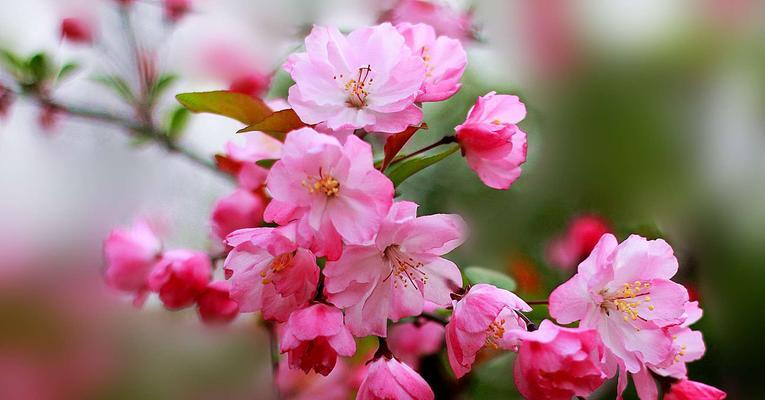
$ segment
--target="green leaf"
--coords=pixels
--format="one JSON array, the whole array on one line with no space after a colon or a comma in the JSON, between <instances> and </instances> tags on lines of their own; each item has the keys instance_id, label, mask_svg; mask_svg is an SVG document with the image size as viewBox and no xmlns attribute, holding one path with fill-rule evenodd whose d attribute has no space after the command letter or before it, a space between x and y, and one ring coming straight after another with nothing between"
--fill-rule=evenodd
<instances>
[{"instance_id":1,"label":"green leaf","mask_svg":"<svg viewBox=\"0 0 765 400\"><path fill-rule=\"evenodd\" d=\"M60 68L56 78L59 81L74 73L79 67L78 63L70 62L65 64Z\"/></svg>"},{"instance_id":2,"label":"green leaf","mask_svg":"<svg viewBox=\"0 0 765 400\"><path fill-rule=\"evenodd\" d=\"M113 90L122 98L128 102L132 102L134 98L132 91L128 83L121 78L117 76L109 75L99 75L92 78L92 80L103 85L104 86Z\"/></svg>"},{"instance_id":3,"label":"green leaf","mask_svg":"<svg viewBox=\"0 0 765 400\"><path fill-rule=\"evenodd\" d=\"M191 115L190 111L182 107L178 107L171 112L169 118L167 134L170 139L174 142L178 140L182 135Z\"/></svg>"},{"instance_id":4,"label":"green leaf","mask_svg":"<svg viewBox=\"0 0 765 400\"><path fill-rule=\"evenodd\" d=\"M260 160L256 161L256 164L259 166L266 168L270 168L279 160L277 159L262 159L264 160Z\"/></svg>"},{"instance_id":5,"label":"green leaf","mask_svg":"<svg viewBox=\"0 0 765 400\"><path fill-rule=\"evenodd\" d=\"M510 291L514 291L517 285L514 279L501 272L494 270L476 266L472 266L464 269L464 274L470 282L470 284L486 283Z\"/></svg>"},{"instance_id":6,"label":"green leaf","mask_svg":"<svg viewBox=\"0 0 765 400\"><path fill-rule=\"evenodd\" d=\"M176 98L183 106L196 113L210 113L224 116L235 119L249 126L257 123L274 113L261 99L257 99L243 94L225 91L214 91L212 92L199 92L178 94Z\"/></svg>"},{"instance_id":7,"label":"green leaf","mask_svg":"<svg viewBox=\"0 0 765 400\"><path fill-rule=\"evenodd\" d=\"M293 109L285 109L273 113L265 118L261 121L238 131L238 133L256 131L260 131L270 135L278 140L283 141L287 133L291 131L305 126Z\"/></svg>"},{"instance_id":8,"label":"green leaf","mask_svg":"<svg viewBox=\"0 0 765 400\"><path fill-rule=\"evenodd\" d=\"M27 62L27 66L29 71L30 72L35 83L42 82L46 80L51 76L52 66L46 54L44 53L37 53L30 58Z\"/></svg>"},{"instance_id":9,"label":"green leaf","mask_svg":"<svg viewBox=\"0 0 765 400\"><path fill-rule=\"evenodd\" d=\"M398 186L404 181L411 176L420 171L442 160L458 150L460 146L457 144L451 144L448 149L433 155L425 156L420 156L405 160L393 165L386 173L396 187Z\"/></svg>"},{"instance_id":10,"label":"green leaf","mask_svg":"<svg viewBox=\"0 0 765 400\"><path fill-rule=\"evenodd\" d=\"M4 49L0 49L0 58L6 67L14 76L18 78L26 73L27 67L26 63L22 59L14 53L8 50Z\"/></svg>"},{"instance_id":11,"label":"green leaf","mask_svg":"<svg viewBox=\"0 0 765 400\"><path fill-rule=\"evenodd\" d=\"M178 79L177 75L170 73L166 73L161 75L154 84L150 92L151 100L154 101L158 98Z\"/></svg>"}]
</instances>

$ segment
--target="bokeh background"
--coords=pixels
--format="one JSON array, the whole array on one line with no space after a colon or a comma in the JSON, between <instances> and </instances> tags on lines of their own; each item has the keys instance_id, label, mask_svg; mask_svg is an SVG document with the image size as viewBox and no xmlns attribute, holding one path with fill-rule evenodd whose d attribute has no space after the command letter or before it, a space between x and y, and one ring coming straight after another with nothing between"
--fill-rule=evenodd
<instances>
[{"instance_id":1,"label":"bokeh background","mask_svg":"<svg viewBox=\"0 0 765 400\"><path fill-rule=\"evenodd\" d=\"M485 188L458 155L410 179L401 187L402 197L420 202L422 213L457 212L471 222L472 238L451 257L462 266L477 265L503 270L516 279L521 297L540 300L572 273L551 263L548 246L579 215L598 215L622 239L632 232L669 241L682 265L677 279L691 289L706 313L699 325L708 347L705 358L689 365L690 377L728 390L731 399L759 398L763 353L759 334L763 313L759 296L765 285L765 4L754 0L493 1L453 2L473 9L479 40L467 44L470 61L461 91L446 103L425 105L428 129L416 142L428 144L460 123L476 97L492 90L520 95L530 112L521 126L529 135L529 153L522 177L507 192ZM193 311L170 313L153 300L140 310L102 284L100 243L110 229L143 214L165 224L167 247L212 248L208 218L215 199L234 190L231 181L150 144L137 144L112 125L63 116L52 129L39 128L37 104L19 98L0 125L0 399L188 399L229 398L268 399L271 395L267 337L253 317L242 316L230 327L213 329L202 326ZM294 50L311 24L331 24L347 30L374 23L389 3L369 0L325 1L195 0L193 12L173 25L164 20L156 1L137 1L133 14L140 40L155 47L161 67L182 77L159 103L163 111L175 107L172 93L225 88L215 68L232 60L210 49L229 49L240 61L264 72L275 68ZM55 90L57 100L127 113L119 99L88 77L125 68L125 39L111 0L53 1L3 2L0 14L0 46L23 55L45 50L59 61L78 60L84 67ZM209 115L194 116L181 143L201 156L211 156L234 138L238 123ZM465 398L513 398L511 356L500 356L481 363ZM60 18L84 8L98 20L100 42L93 46L76 46L59 39ZM279 73L270 96L283 96L288 81ZM532 317L543 320L546 310L540 306ZM600 397L613 398L611 385Z\"/></svg>"}]
</instances>

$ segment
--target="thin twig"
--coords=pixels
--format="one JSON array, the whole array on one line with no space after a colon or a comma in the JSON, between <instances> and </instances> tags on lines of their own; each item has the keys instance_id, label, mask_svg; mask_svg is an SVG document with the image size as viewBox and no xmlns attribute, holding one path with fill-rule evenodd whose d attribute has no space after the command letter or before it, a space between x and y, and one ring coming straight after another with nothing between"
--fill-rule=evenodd
<instances>
[{"instance_id":1,"label":"thin twig","mask_svg":"<svg viewBox=\"0 0 765 400\"><path fill-rule=\"evenodd\" d=\"M532 305L547 305L549 304L549 300L545 299L547 300L542 300L526 301L527 304Z\"/></svg>"},{"instance_id":2,"label":"thin twig","mask_svg":"<svg viewBox=\"0 0 765 400\"><path fill-rule=\"evenodd\" d=\"M395 159L388 165L392 165L428 151L437 147L441 145L452 143L457 140L453 136L446 136L438 141L413 152L407 155Z\"/></svg>"},{"instance_id":3,"label":"thin twig","mask_svg":"<svg viewBox=\"0 0 765 400\"><path fill-rule=\"evenodd\" d=\"M279 367L279 354L280 354L276 336L275 324L270 321L263 321L267 329L269 337L269 343L272 373L272 379L274 383L273 387L275 394L277 400L280 400L282 397L279 389L276 383Z\"/></svg>"},{"instance_id":4,"label":"thin twig","mask_svg":"<svg viewBox=\"0 0 765 400\"><path fill-rule=\"evenodd\" d=\"M419 316L424 319L436 322L442 325L445 325L449 322L447 320L437 315L424 312Z\"/></svg>"}]
</instances>

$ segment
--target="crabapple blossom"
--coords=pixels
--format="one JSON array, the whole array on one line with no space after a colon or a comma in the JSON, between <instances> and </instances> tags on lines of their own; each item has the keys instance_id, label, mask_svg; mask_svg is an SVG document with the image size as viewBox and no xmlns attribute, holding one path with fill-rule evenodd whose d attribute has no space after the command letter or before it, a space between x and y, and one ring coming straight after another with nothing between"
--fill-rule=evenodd
<instances>
[{"instance_id":1,"label":"crabapple blossom","mask_svg":"<svg viewBox=\"0 0 765 400\"><path fill-rule=\"evenodd\" d=\"M389 330L387 341L392 353L400 360L406 363L413 368L417 369L420 357L436 353L441 347L444 340L444 326L438 322L427 320L421 318L413 322L409 322L395 325Z\"/></svg>"},{"instance_id":2,"label":"crabapple blossom","mask_svg":"<svg viewBox=\"0 0 765 400\"><path fill-rule=\"evenodd\" d=\"M314 254L303 248L299 248L295 242L295 225L276 228L254 228L235 231L227 237L226 243L233 248L224 262L224 269L231 282L230 297L240 305L240 312L262 312L264 319L282 322L287 321L290 313L306 304L314 297L319 279L319 271Z\"/></svg>"},{"instance_id":3,"label":"crabapple blossom","mask_svg":"<svg viewBox=\"0 0 765 400\"><path fill-rule=\"evenodd\" d=\"M118 290L131 293L136 296L136 304L140 306L148 289L147 280L150 273L160 258L162 244L154 229L146 220L138 220L132 226L114 229L106 239L103 246L106 265L105 278L108 285Z\"/></svg>"},{"instance_id":4,"label":"crabapple blossom","mask_svg":"<svg viewBox=\"0 0 765 400\"><path fill-rule=\"evenodd\" d=\"M453 302L453 313L451 319L446 327L445 337L449 362L456 376L460 378L470 371L475 360L477 353L484 347L495 349L516 350L519 343L517 337L519 331L526 331L526 321L516 312L521 311L526 312L531 311L531 307L513 293L488 284L478 284L471 287L467 293L460 299Z\"/></svg>"},{"instance_id":5,"label":"crabapple blossom","mask_svg":"<svg viewBox=\"0 0 765 400\"><path fill-rule=\"evenodd\" d=\"M468 164L486 185L495 189L507 189L521 174L521 165L526 161L527 143L526 135L517 125L526 116L526 108L517 96L507 95L499 95L492 92L478 98L475 104L470 110L466 120L460 125L455 128L456 134L456 139L460 146Z\"/></svg>"},{"instance_id":6,"label":"crabapple blossom","mask_svg":"<svg viewBox=\"0 0 765 400\"><path fill-rule=\"evenodd\" d=\"M244 145L240 146L233 142L226 143L226 158L232 165L233 173L236 175L239 185L246 189L256 190L261 188L264 184L268 173L267 169L256 164L257 161L279 158L281 155L282 143L272 137L260 132L250 132L245 135L245 141Z\"/></svg>"},{"instance_id":7,"label":"crabapple blossom","mask_svg":"<svg viewBox=\"0 0 765 400\"><path fill-rule=\"evenodd\" d=\"M196 300L198 313L202 321L208 324L220 324L229 322L235 318L239 312L239 305L230 298L230 282L226 281L215 281L209 283L205 289Z\"/></svg>"},{"instance_id":8,"label":"crabapple blossom","mask_svg":"<svg viewBox=\"0 0 765 400\"><path fill-rule=\"evenodd\" d=\"M526 400L568 400L574 397L587 397L604 382L607 376L605 370L605 349L596 331L592 329L570 328L560 327L545 319L536 331L518 333L521 342L514 366L514 375L516 386Z\"/></svg>"},{"instance_id":9,"label":"crabapple blossom","mask_svg":"<svg viewBox=\"0 0 765 400\"><path fill-rule=\"evenodd\" d=\"M417 24L404 23L396 25L396 29L404 36L406 45L410 48L413 53L421 56L426 67L425 77L421 89L421 93L416 97L416 102L433 102L447 99L456 93L461 87L460 80L467 65L467 56L459 40L443 36L437 36L433 28L425 24Z\"/></svg>"},{"instance_id":10,"label":"crabapple blossom","mask_svg":"<svg viewBox=\"0 0 765 400\"><path fill-rule=\"evenodd\" d=\"M296 220L299 236L316 255L336 259L340 256L343 240L349 243L365 243L373 238L381 221L389 210L393 200L393 186L390 180L374 168L371 146L355 136L349 136L343 146L336 138L318 133L310 128L301 128L290 133L285 140L282 158L273 165L267 179L267 188L273 199L265 209L265 219L282 225Z\"/></svg>"},{"instance_id":11,"label":"crabapple blossom","mask_svg":"<svg viewBox=\"0 0 765 400\"><path fill-rule=\"evenodd\" d=\"M160 260L154 268L148 278L148 284L152 291L158 292L160 299L168 309L179 309L191 305L204 292L211 277L212 266L208 255L203 252L180 249L165 252Z\"/></svg>"},{"instance_id":12,"label":"crabapple blossom","mask_svg":"<svg viewBox=\"0 0 765 400\"><path fill-rule=\"evenodd\" d=\"M355 353L356 347L353 337L344 323L342 311L332 306L324 304L314 304L294 312L290 316L281 335L281 342L280 351L288 354L290 367L300 369L307 373L311 370L326 376L332 371L335 366L338 355L349 357Z\"/></svg>"},{"instance_id":13,"label":"crabapple blossom","mask_svg":"<svg viewBox=\"0 0 765 400\"><path fill-rule=\"evenodd\" d=\"M244 189L237 189L236 191L220 199L215 203L211 217L212 232L216 239L221 240L225 239L227 235L236 230L248 227L252 227L260 225L263 219L263 213L266 201L263 194Z\"/></svg>"},{"instance_id":14,"label":"crabapple blossom","mask_svg":"<svg viewBox=\"0 0 765 400\"><path fill-rule=\"evenodd\" d=\"M408 400L434 400L434 393L426 381L415 371L410 367L394 358L386 356L381 356L369 364L367 375L362 382L357 395L356 400L380 400L387 399Z\"/></svg>"},{"instance_id":15,"label":"crabapple blossom","mask_svg":"<svg viewBox=\"0 0 765 400\"><path fill-rule=\"evenodd\" d=\"M409 126L419 124L423 117L422 111L414 103L425 78L425 65L421 56L412 52L404 43L404 38L389 22L377 26L360 28L345 36L333 27L314 26L310 34L305 40L306 52L293 54L285 65L285 69L296 83L289 90L288 101L303 122L310 124L324 123L331 130L360 128L370 132L397 133Z\"/></svg>"},{"instance_id":16,"label":"crabapple blossom","mask_svg":"<svg viewBox=\"0 0 765 400\"><path fill-rule=\"evenodd\" d=\"M383 15L381 20L385 21L389 21L395 24L406 22L411 23L423 23L432 26L439 35L443 35L463 41L466 41L474 37L472 26L473 25L471 13L456 9L447 4L431 1L433 0L399 0L394 7Z\"/></svg>"},{"instance_id":17,"label":"crabapple blossom","mask_svg":"<svg viewBox=\"0 0 765 400\"><path fill-rule=\"evenodd\" d=\"M73 43L83 44L87 44L92 42L94 38L93 25L87 18L79 17L67 17L61 20L61 37Z\"/></svg>"},{"instance_id":18,"label":"crabapple blossom","mask_svg":"<svg viewBox=\"0 0 765 400\"><path fill-rule=\"evenodd\" d=\"M685 308L686 312L685 321L679 325L675 325L665 328L666 335L672 338L672 348L669 359L659 366L652 365L649 369L662 376L670 376L677 379L684 379L687 375L686 363L700 359L706 351L706 349L701 332L692 330L690 326L699 320L702 315L702 311L699 307L697 302L687 302Z\"/></svg>"},{"instance_id":19,"label":"crabapple blossom","mask_svg":"<svg viewBox=\"0 0 765 400\"><path fill-rule=\"evenodd\" d=\"M325 293L331 302L346 311L346 322L355 336L377 335L386 336L388 318L396 321L402 318L421 314L426 300L446 307L450 302L450 293L462 285L461 273L454 263L442 257L465 241L465 223L458 215L440 214L416 217L417 205L412 202L402 201L394 204L385 219L380 225L375 240L364 244L346 246L339 260L328 263L323 271L325 278Z\"/></svg>"},{"instance_id":20,"label":"crabapple blossom","mask_svg":"<svg viewBox=\"0 0 765 400\"><path fill-rule=\"evenodd\" d=\"M582 215L574 218L564 234L552 240L547 249L547 257L550 263L562 269L571 269L586 258L603 235L610 232L608 224L603 218L593 215Z\"/></svg>"},{"instance_id":21,"label":"crabapple blossom","mask_svg":"<svg viewBox=\"0 0 765 400\"><path fill-rule=\"evenodd\" d=\"M723 391L711 386L698 382L692 381L687 379L683 379L671 385L670 391L664 395L664 400L724 400L728 395Z\"/></svg>"}]
</instances>

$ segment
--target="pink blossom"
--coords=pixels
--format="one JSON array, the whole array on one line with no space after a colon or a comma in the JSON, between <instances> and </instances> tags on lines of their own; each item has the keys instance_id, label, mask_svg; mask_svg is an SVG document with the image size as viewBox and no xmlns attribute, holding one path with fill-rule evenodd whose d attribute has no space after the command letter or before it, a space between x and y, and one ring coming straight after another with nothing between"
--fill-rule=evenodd
<instances>
[{"instance_id":1,"label":"pink blossom","mask_svg":"<svg viewBox=\"0 0 765 400\"><path fill-rule=\"evenodd\" d=\"M303 121L309 124L325 123L328 128L333 130L362 128L370 132L396 133L421 122L423 113L414 103L425 78L425 66L421 57L414 53L405 45L403 36L389 23L357 29L345 37L336 28L315 26L306 40L306 52L293 54L284 66L296 83L289 90L288 101Z\"/></svg>"},{"instance_id":2,"label":"pink blossom","mask_svg":"<svg viewBox=\"0 0 765 400\"><path fill-rule=\"evenodd\" d=\"M329 375L325 376L312 372L306 373L300 370L291 369L287 358L282 358L275 379L279 392L284 399L295 400L348 400L353 392L359 386L354 386L355 377L356 373L365 373L366 367L363 363L359 365L350 365L341 358Z\"/></svg>"},{"instance_id":3,"label":"pink blossom","mask_svg":"<svg viewBox=\"0 0 765 400\"><path fill-rule=\"evenodd\" d=\"M319 271L314 254L303 248L299 248L295 242L295 226L291 225L279 228L254 228L235 231L227 237L226 243L233 248L224 262L225 271L231 282L231 298L238 303L242 312L262 312L265 319L283 322L287 320L290 313L306 304L315 294L319 276Z\"/></svg>"},{"instance_id":4,"label":"pink blossom","mask_svg":"<svg viewBox=\"0 0 765 400\"><path fill-rule=\"evenodd\" d=\"M461 87L460 80L467 65L467 56L459 40L443 36L436 36L434 29L430 26L422 23L418 24L403 23L396 25L396 29L404 36L406 44L413 53L421 56L426 67L425 79L421 88L421 94L416 98L416 102L428 102L441 101L447 99L456 93Z\"/></svg>"},{"instance_id":5,"label":"pink blossom","mask_svg":"<svg viewBox=\"0 0 765 400\"><path fill-rule=\"evenodd\" d=\"M714 387L698 382L693 381L686 379L684 379L677 382L672 385L669 392L664 395L664 400L722 400L728 397L726 393Z\"/></svg>"},{"instance_id":6,"label":"pink blossom","mask_svg":"<svg viewBox=\"0 0 765 400\"><path fill-rule=\"evenodd\" d=\"M550 263L562 269L571 269L586 258L603 235L610 232L608 224L604 219L594 215L582 215L574 218L563 235L552 240L547 249L547 257Z\"/></svg>"},{"instance_id":7,"label":"pink blossom","mask_svg":"<svg viewBox=\"0 0 765 400\"><path fill-rule=\"evenodd\" d=\"M245 134L245 142L243 146L239 146L233 142L226 143L226 156L233 165L233 171L236 175L240 186L247 189L255 190L259 189L264 185L268 173L267 169L256 164L257 161L279 158L281 155L282 143L272 137L260 132L250 132Z\"/></svg>"},{"instance_id":8,"label":"pink blossom","mask_svg":"<svg viewBox=\"0 0 765 400\"><path fill-rule=\"evenodd\" d=\"M455 128L456 132L456 138L460 145L469 166L477 173L479 177L487 186L497 189L507 189L521 174L521 166L526 160L526 152L527 148L526 135L517 125L526 116L526 108L517 96L507 95L498 95L493 91L486 95L478 98L476 103L469 112L466 121Z\"/></svg>"},{"instance_id":9,"label":"pink blossom","mask_svg":"<svg viewBox=\"0 0 765 400\"><path fill-rule=\"evenodd\" d=\"M682 324L672 326L665 328L666 335L672 338L672 349L668 359L661 365L656 365L650 366L651 370L662 376L670 376L677 379L684 379L687 375L686 363L700 359L706 351L706 347L701 332L690 329L690 326L699 320L702 315L702 311L699 307L697 302L688 302L685 306L685 320Z\"/></svg>"},{"instance_id":10,"label":"pink blossom","mask_svg":"<svg viewBox=\"0 0 765 400\"><path fill-rule=\"evenodd\" d=\"M447 4L431 0L399 0L394 7L383 15L381 20L386 21L390 21L395 24L406 22L413 23L424 23L433 27L439 35L443 35L463 41L475 38L472 27L472 17L471 13L456 9L451 7Z\"/></svg>"},{"instance_id":11,"label":"pink blossom","mask_svg":"<svg viewBox=\"0 0 765 400\"><path fill-rule=\"evenodd\" d=\"M484 347L495 349L500 348L508 350L516 350L518 345L518 332L526 330L526 323L522 317L517 314L518 310L525 312L531 311L531 307L513 293L488 284L476 284L459 300L454 302L453 306L454 310L451 319L446 327L446 339L447 351L450 364L458 379L471 370L477 354Z\"/></svg>"},{"instance_id":12,"label":"pink blossom","mask_svg":"<svg viewBox=\"0 0 765 400\"><path fill-rule=\"evenodd\" d=\"M257 72L250 72L236 77L231 82L229 86L229 90L236 93L242 93L254 97L258 97L264 94L268 89L271 81L270 76Z\"/></svg>"},{"instance_id":13,"label":"pink blossom","mask_svg":"<svg viewBox=\"0 0 765 400\"><path fill-rule=\"evenodd\" d=\"M163 4L165 15L167 19L173 22L177 22L178 21L191 11L191 0L163 0Z\"/></svg>"},{"instance_id":14,"label":"pink blossom","mask_svg":"<svg viewBox=\"0 0 765 400\"><path fill-rule=\"evenodd\" d=\"M340 259L335 262L328 262L324 270L325 280L325 293L333 304L346 310L346 321L355 336L377 335L386 336L387 319L398 320L402 318L421 314L426 299L443 307L451 303L450 294L453 289L461 287L462 281L459 269L453 262L441 257L465 241L465 223L458 215L444 214L416 217L417 204L403 201L395 203L381 225L374 241L363 244L346 246Z\"/></svg>"},{"instance_id":15,"label":"pink blossom","mask_svg":"<svg viewBox=\"0 0 765 400\"><path fill-rule=\"evenodd\" d=\"M394 358L382 356L369 364L367 375L362 382L356 398L358 400L383 400L387 399L408 400L434 400L434 393L425 380L410 367Z\"/></svg>"},{"instance_id":16,"label":"pink blossom","mask_svg":"<svg viewBox=\"0 0 765 400\"><path fill-rule=\"evenodd\" d=\"M92 42L94 38L93 23L86 18L78 17L68 17L61 20L61 37L73 43L83 44L87 44Z\"/></svg>"},{"instance_id":17,"label":"pink blossom","mask_svg":"<svg viewBox=\"0 0 765 400\"><path fill-rule=\"evenodd\" d=\"M288 353L290 366L295 369L301 369L307 373L311 370L326 376L332 371L335 366L338 355L349 357L355 353L356 347L353 337L343 321L343 313L337 308L324 304L314 304L294 312L290 316L283 331L280 349L282 353Z\"/></svg>"},{"instance_id":18,"label":"pink blossom","mask_svg":"<svg viewBox=\"0 0 765 400\"><path fill-rule=\"evenodd\" d=\"M394 325L389 332L387 341L390 348L394 355L400 360L406 363L413 368L417 368L419 364L419 358L428 355L433 354L439 351L444 340L444 326L440 323L423 319L412 322Z\"/></svg>"},{"instance_id":19,"label":"pink blossom","mask_svg":"<svg viewBox=\"0 0 765 400\"><path fill-rule=\"evenodd\" d=\"M231 299L229 293L231 284L227 281L215 281L208 284L206 288L197 299L197 310L203 322L207 324L222 324L227 323L236 318L239 312L239 305Z\"/></svg>"},{"instance_id":20,"label":"pink blossom","mask_svg":"<svg viewBox=\"0 0 765 400\"><path fill-rule=\"evenodd\" d=\"M119 228L112 231L104 243L104 252L106 265L105 276L108 285L121 291L132 293L136 295L136 304L141 304L144 297L148 290L147 281L149 274L159 259L162 245L154 230L147 221L138 220L131 227Z\"/></svg>"},{"instance_id":21,"label":"pink blossom","mask_svg":"<svg viewBox=\"0 0 765 400\"><path fill-rule=\"evenodd\" d=\"M208 254L201 252L181 249L168 251L163 254L161 259L154 268L148 278L148 284L151 290L157 292L164 305L169 309L180 309L190 305L204 292L211 277L212 266Z\"/></svg>"},{"instance_id":22,"label":"pink blossom","mask_svg":"<svg viewBox=\"0 0 765 400\"><path fill-rule=\"evenodd\" d=\"M354 136L349 136L343 146L336 138L321 134L310 128L301 128L290 133L285 140L282 158L273 165L267 179L267 188L273 199L265 209L265 219L282 225L296 220L301 240L310 243L311 250L330 259L337 259L341 252L342 240L351 243L363 243L372 239L381 221L389 210L393 196L393 186L390 180L374 168L371 146Z\"/></svg>"},{"instance_id":23,"label":"pink blossom","mask_svg":"<svg viewBox=\"0 0 765 400\"><path fill-rule=\"evenodd\" d=\"M218 200L215 205L211 217L211 222L213 234L217 239L222 240L229 234L236 230L249 227L258 227L262 222L264 209L266 200L262 194L243 189L237 189L236 191Z\"/></svg>"},{"instance_id":24,"label":"pink blossom","mask_svg":"<svg viewBox=\"0 0 765 400\"><path fill-rule=\"evenodd\" d=\"M526 400L569 400L574 397L587 397L606 381L605 362L605 349L596 331L591 329L571 328L559 327L546 319L535 332L520 332L521 343L514 367L514 375L516 386Z\"/></svg>"}]
</instances>

